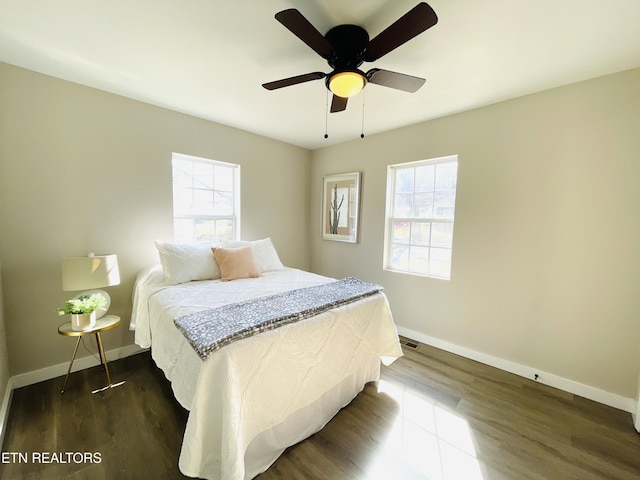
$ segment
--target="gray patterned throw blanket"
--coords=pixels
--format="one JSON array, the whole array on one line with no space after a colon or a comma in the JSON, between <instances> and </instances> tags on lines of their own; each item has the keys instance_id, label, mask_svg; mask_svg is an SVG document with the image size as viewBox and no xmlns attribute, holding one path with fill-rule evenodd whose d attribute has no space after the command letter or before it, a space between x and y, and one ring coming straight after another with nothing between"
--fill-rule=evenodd
<instances>
[{"instance_id":1,"label":"gray patterned throw blanket","mask_svg":"<svg viewBox=\"0 0 640 480\"><path fill-rule=\"evenodd\" d=\"M244 338L313 316L329 309L355 301L383 290L382 286L364 282L351 277L325 284L297 289L273 295L261 297L216 308L188 314L174 319L174 323L183 334L202 359L206 358L214 351L236 340Z\"/></svg>"}]
</instances>

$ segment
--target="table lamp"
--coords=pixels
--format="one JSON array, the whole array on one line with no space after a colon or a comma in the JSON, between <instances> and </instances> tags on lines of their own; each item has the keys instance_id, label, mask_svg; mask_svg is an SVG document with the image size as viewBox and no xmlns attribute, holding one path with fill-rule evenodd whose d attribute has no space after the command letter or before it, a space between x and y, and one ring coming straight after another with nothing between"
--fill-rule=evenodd
<instances>
[{"instance_id":1,"label":"table lamp","mask_svg":"<svg viewBox=\"0 0 640 480\"><path fill-rule=\"evenodd\" d=\"M109 294L101 288L120 284L120 278L116 254L100 255L90 253L86 256L68 257L63 257L62 262L62 289L65 291L83 291L76 296L76 298L95 294L99 295L104 299L103 306L97 309L95 318L90 321L94 324L83 325L84 328L94 327L96 318L100 318L105 315L109 308L111 300Z\"/></svg>"}]
</instances>

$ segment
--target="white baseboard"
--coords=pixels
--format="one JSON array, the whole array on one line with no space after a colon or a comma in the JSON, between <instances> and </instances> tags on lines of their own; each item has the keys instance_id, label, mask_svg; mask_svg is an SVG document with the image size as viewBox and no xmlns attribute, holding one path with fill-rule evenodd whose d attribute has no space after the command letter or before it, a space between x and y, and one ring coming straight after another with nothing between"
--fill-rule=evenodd
<instances>
[{"instance_id":1,"label":"white baseboard","mask_svg":"<svg viewBox=\"0 0 640 480\"><path fill-rule=\"evenodd\" d=\"M445 341L413 330L398 326L397 329L399 334L423 343L500 369L562 390L630 413L635 413L639 403L632 398L628 398L568 379L524 365L480 352ZM636 418L636 429L640 431L640 413Z\"/></svg>"},{"instance_id":2,"label":"white baseboard","mask_svg":"<svg viewBox=\"0 0 640 480\"><path fill-rule=\"evenodd\" d=\"M640 392L639 394L639 398L637 402L636 401L636 406L634 410L633 418L634 424L635 429L640 433Z\"/></svg>"},{"instance_id":3,"label":"white baseboard","mask_svg":"<svg viewBox=\"0 0 640 480\"><path fill-rule=\"evenodd\" d=\"M4 443L4 436L12 397L14 389L19 388L61 376L66 374L69 362L65 362L38 370L17 375L10 378L8 382L0 408L0 448ZM130 356L146 350L134 344L107 351L106 353L107 361L112 361ZM76 358L71 371L74 372L95 366L100 364L99 360L93 356L89 355L84 357Z\"/></svg>"},{"instance_id":4,"label":"white baseboard","mask_svg":"<svg viewBox=\"0 0 640 480\"><path fill-rule=\"evenodd\" d=\"M2 403L0 407L0 451L4 443L5 434L9 411L10 406L13 392L13 383L11 378L9 378L2 400Z\"/></svg>"},{"instance_id":5,"label":"white baseboard","mask_svg":"<svg viewBox=\"0 0 640 480\"><path fill-rule=\"evenodd\" d=\"M66 374L69 363L65 362L38 370L17 375L11 378L13 382L13 388L19 388L53 378ZM145 350L141 348L137 345L133 344L107 351L106 354L108 361L112 361L130 356ZM90 355L75 359L71 372L74 372L92 367L100 364L99 360L95 357Z\"/></svg>"},{"instance_id":6,"label":"white baseboard","mask_svg":"<svg viewBox=\"0 0 640 480\"><path fill-rule=\"evenodd\" d=\"M633 411L633 416L634 426L636 430L640 433L640 375L638 380L637 395L637 399L636 404Z\"/></svg>"}]
</instances>

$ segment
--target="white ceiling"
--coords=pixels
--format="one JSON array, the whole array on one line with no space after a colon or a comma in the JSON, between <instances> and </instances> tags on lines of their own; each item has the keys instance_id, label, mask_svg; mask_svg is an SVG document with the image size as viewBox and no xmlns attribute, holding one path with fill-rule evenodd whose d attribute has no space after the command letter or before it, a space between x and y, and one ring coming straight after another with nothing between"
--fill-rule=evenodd
<instances>
[{"instance_id":1,"label":"white ceiling","mask_svg":"<svg viewBox=\"0 0 640 480\"><path fill-rule=\"evenodd\" d=\"M351 23L364 27L373 37L417 4L417 0L260 0L0 0L0 61L239 128L311 149L360 137L363 107L362 94L350 100L347 111L328 115L328 139L324 139L327 94L322 80L271 91L261 88L262 83L312 71L331 71L326 62L273 18L276 12L295 7L323 34L336 24ZM372 84L365 89L365 134L369 135L557 86L640 66L640 0L429 0L439 19L438 24L374 63L362 65L365 71L374 66L427 78L427 83L413 95Z\"/></svg>"}]
</instances>

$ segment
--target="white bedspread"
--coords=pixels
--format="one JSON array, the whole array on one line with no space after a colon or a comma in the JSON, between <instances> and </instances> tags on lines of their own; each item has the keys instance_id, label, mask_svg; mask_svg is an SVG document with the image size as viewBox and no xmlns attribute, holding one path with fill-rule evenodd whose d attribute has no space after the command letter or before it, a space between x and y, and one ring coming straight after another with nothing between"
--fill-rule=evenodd
<instances>
[{"instance_id":1,"label":"white bedspread","mask_svg":"<svg viewBox=\"0 0 640 480\"><path fill-rule=\"evenodd\" d=\"M265 470L287 447L318 431L369 382L379 378L380 360L389 364L402 353L386 297L380 293L310 318L227 345L202 361L174 325L174 317L217 306L297 288L325 283L332 279L294 269L264 273L260 278L228 282L202 281L170 286L163 283L162 271L157 267L141 272L136 283L132 319L137 345L151 348L153 359L171 382L176 399L190 411L179 461L179 468L185 475L210 479L248 479Z\"/></svg>"}]
</instances>

